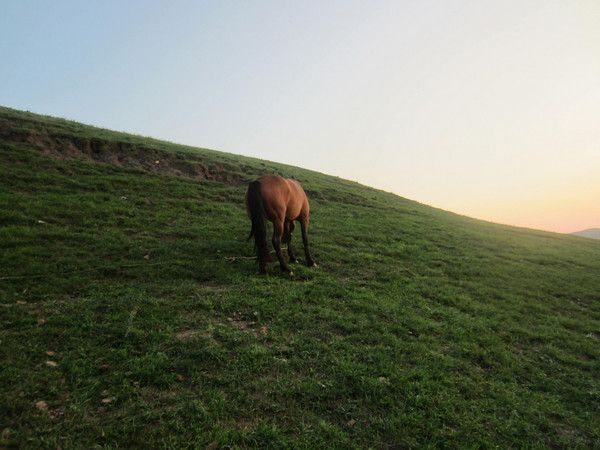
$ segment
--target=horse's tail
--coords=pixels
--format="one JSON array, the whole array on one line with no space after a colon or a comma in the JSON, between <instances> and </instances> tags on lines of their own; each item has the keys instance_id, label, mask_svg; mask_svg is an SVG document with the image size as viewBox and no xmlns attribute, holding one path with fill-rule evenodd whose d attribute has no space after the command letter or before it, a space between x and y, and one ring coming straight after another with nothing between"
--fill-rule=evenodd
<instances>
[{"instance_id":1,"label":"horse's tail","mask_svg":"<svg viewBox=\"0 0 600 450\"><path fill-rule=\"evenodd\" d=\"M250 234L248 240L254 236L255 242L255 246L259 260L259 262L264 262L268 257L268 249L266 235L265 211L259 181L253 181L249 184L246 196L247 207L252 223Z\"/></svg>"}]
</instances>

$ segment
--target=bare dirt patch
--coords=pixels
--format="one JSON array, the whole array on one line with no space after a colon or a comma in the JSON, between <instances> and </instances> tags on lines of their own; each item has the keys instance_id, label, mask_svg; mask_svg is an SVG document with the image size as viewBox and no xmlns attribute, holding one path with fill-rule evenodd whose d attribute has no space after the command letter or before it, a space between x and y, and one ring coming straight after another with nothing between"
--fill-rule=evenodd
<instances>
[{"instance_id":1,"label":"bare dirt patch","mask_svg":"<svg viewBox=\"0 0 600 450\"><path fill-rule=\"evenodd\" d=\"M209 163L199 155L183 152L171 152L157 149L134 143L114 140L105 140L97 138L87 138L59 133L43 128L33 130L18 128L12 122L0 120L0 140L10 143L26 144L49 156L70 160L75 159L84 160L124 167L156 173L222 182L229 184L243 184L248 181L247 177L225 162L219 164Z\"/></svg>"},{"instance_id":2,"label":"bare dirt patch","mask_svg":"<svg viewBox=\"0 0 600 450\"><path fill-rule=\"evenodd\" d=\"M262 419L259 417L253 417L251 418L244 417L238 418L233 420L227 421L223 424L229 428L234 428L240 430L249 430L255 428Z\"/></svg>"},{"instance_id":3,"label":"bare dirt patch","mask_svg":"<svg viewBox=\"0 0 600 450\"><path fill-rule=\"evenodd\" d=\"M227 323L232 327L241 331L253 334L256 337L266 337L269 333L269 329L267 325L260 325L255 319L255 317L251 317L245 316L240 313L234 313L231 317L227 318Z\"/></svg>"},{"instance_id":4,"label":"bare dirt patch","mask_svg":"<svg viewBox=\"0 0 600 450\"><path fill-rule=\"evenodd\" d=\"M244 316L240 313L235 313L227 319L230 325L240 330L246 330L255 326L256 325L256 321L250 319Z\"/></svg>"},{"instance_id":5,"label":"bare dirt patch","mask_svg":"<svg viewBox=\"0 0 600 450\"><path fill-rule=\"evenodd\" d=\"M212 333L208 330L189 329L187 330L183 330L176 333L175 336L178 340L183 340L181 341L196 339L200 337L210 337Z\"/></svg>"}]
</instances>

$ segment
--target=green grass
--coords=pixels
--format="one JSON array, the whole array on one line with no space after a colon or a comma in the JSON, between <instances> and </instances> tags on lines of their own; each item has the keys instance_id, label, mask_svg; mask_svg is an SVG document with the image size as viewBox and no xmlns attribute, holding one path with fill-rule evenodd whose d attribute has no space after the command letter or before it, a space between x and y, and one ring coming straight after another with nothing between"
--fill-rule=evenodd
<instances>
[{"instance_id":1,"label":"green grass","mask_svg":"<svg viewBox=\"0 0 600 450\"><path fill-rule=\"evenodd\" d=\"M152 448L257 447L261 448L546 447L600 447L600 242L579 238L476 221L343 180L298 168L104 130L0 107L0 448ZM265 172L297 177L311 194L311 238L318 269L295 265L293 280L271 265L269 276L258 276L243 203L246 181ZM66 142L96 142L85 158L59 157ZM120 142L120 164L102 164L110 161ZM169 167L151 165L161 157ZM300 251L299 232L293 238Z\"/></svg>"}]
</instances>

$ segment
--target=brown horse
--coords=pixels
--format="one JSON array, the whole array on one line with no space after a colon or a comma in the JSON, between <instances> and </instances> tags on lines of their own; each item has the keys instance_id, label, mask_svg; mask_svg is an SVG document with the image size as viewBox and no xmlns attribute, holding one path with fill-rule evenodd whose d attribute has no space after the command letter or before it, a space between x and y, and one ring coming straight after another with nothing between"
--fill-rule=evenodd
<instances>
[{"instance_id":1,"label":"brown horse","mask_svg":"<svg viewBox=\"0 0 600 450\"><path fill-rule=\"evenodd\" d=\"M270 258L267 243L265 218L272 222L274 230L272 240L282 271L292 273L282 254L281 242L286 243L290 263L296 262L291 242L291 234L294 229L294 221L300 221L306 262L308 267L317 266L310 253L307 234L309 222L309 204L308 199L302 187L298 181L277 176L265 175L250 183L246 192L245 201L247 211L252 222L252 226L249 238L254 237L256 245L260 273L266 273L266 265Z\"/></svg>"}]
</instances>

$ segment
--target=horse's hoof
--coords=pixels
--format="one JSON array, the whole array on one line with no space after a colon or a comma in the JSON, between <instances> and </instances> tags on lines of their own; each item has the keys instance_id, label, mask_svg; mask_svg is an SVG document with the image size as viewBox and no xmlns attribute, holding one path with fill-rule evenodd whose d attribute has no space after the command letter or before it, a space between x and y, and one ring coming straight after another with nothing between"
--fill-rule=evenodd
<instances>
[{"instance_id":1,"label":"horse's hoof","mask_svg":"<svg viewBox=\"0 0 600 450\"><path fill-rule=\"evenodd\" d=\"M290 263L294 264L298 262L299 261L295 258L291 259L290 258L289 263Z\"/></svg>"},{"instance_id":2,"label":"horse's hoof","mask_svg":"<svg viewBox=\"0 0 600 450\"><path fill-rule=\"evenodd\" d=\"M318 265L315 261L311 261L306 265L309 267L318 267Z\"/></svg>"}]
</instances>

